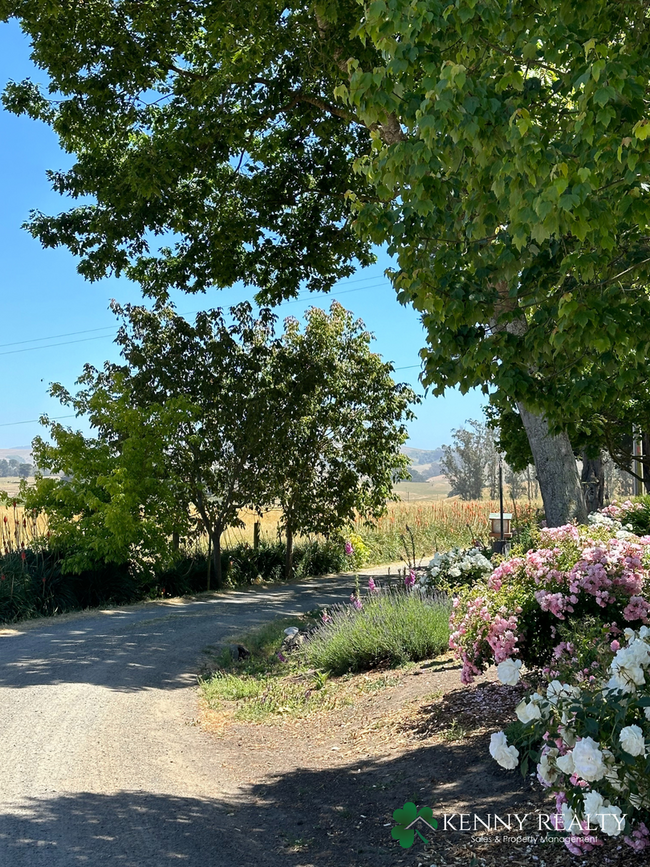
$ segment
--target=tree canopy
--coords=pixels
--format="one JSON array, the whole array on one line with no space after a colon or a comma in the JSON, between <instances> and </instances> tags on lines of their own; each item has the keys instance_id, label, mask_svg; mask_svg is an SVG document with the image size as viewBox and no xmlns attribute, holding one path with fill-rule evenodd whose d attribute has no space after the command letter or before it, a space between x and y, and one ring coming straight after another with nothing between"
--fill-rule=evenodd
<instances>
[{"instance_id":1,"label":"tree canopy","mask_svg":"<svg viewBox=\"0 0 650 867\"><path fill-rule=\"evenodd\" d=\"M295 533L331 535L359 516L365 518L378 517L385 512L386 501L397 498L393 491L394 482L407 477L407 459L399 450L408 437L404 422L414 417L409 406L419 400L408 386L395 384L392 379L392 366L370 350L370 335L360 320L356 321L340 304L333 302L329 315L319 308L310 308L303 332L297 319L287 319L276 360L274 410L279 429L273 434L277 453L275 468L275 496L282 509L287 542L287 575L291 574L292 539Z\"/></svg>"},{"instance_id":2,"label":"tree canopy","mask_svg":"<svg viewBox=\"0 0 650 867\"><path fill-rule=\"evenodd\" d=\"M74 395L56 383L51 393L91 423L92 437L54 422L49 423L52 444L38 437L33 448L39 466L63 477L37 478L35 489L25 490L26 508L47 511L52 546L63 552L64 568L77 572L98 562L163 562L173 556L174 541L203 529L211 541L216 585L222 584L221 541L227 528L242 525L240 514L245 507L259 512L281 505L287 534L288 568L291 572L291 543L295 532L333 534L357 515L380 515L392 493L392 476L406 476L406 459L399 451L407 435L403 422L412 415L413 390L392 380L392 367L369 349L371 334L336 302L329 313L311 308L303 333L297 320L287 319L283 333L276 336L276 318L265 308L256 319L246 302L225 313L219 309L200 312L192 324L169 308L150 310L141 306L113 307L124 320L117 337L124 363L106 363L101 371L87 365Z\"/></svg>"},{"instance_id":3,"label":"tree canopy","mask_svg":"<svg viewBox=\"0 0 650 867\"><path fill-rule=\"evenodd\" d=\"M490 388L492 402L520 413L541 474L553 449L558 454L558 484L541 485L546 499L561 503L549 520L562 520L579 507L579 488L565 427L590 432L620 392L645 387L650 336L648 328L650 116L648 97L650 49L646 0L556 0L542 5L531 0L377 0L364 4L343 0L208 3L203 0L89 0L83 4L28 0L0 0L0 18L16 16L33 41L35 59L50 75L49 95L28 82L8 86L5 106L48 121L77 160L71 171L52 173L52 183L62 194L93 199L55 217L34 213L29 227L45 246L67 245L79 258L82 273L94 280L113 270L139 281L145 292L163 299L171 287L194 292L243 280L271 301L296 293L300 285L321 290L371 257L369 243L385 243L398 262L393 278L400 299L420 310L427 330L425 381L439 394L449 386Z\"/></svg>"}]
</instances>

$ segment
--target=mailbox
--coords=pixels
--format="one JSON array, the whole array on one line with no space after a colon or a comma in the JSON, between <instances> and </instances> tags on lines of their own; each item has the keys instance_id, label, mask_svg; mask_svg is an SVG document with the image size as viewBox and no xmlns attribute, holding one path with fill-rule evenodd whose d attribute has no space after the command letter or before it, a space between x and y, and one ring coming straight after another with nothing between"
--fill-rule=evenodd
<instances>
[{"instance_id":1,"label":"mailbox","mask_svg":"<svg viewBox=\"0 0 650 867\"><path fill-rule=\"evenodd\" d=\"M501 539L501 513L490 513L489 518L491 525L490 537L493 539ZM512 518L512 513L503 512L503 538L507 540L512 538L511 522Z\"/></svg>"}]
</instances>

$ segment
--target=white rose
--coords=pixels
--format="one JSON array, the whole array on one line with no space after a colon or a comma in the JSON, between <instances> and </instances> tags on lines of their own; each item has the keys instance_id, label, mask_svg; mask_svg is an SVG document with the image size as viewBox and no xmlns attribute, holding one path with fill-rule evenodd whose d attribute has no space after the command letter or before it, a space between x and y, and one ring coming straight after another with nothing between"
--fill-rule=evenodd
<instances>
[{"instance_id":1,"label":"white rose","mask_svg":"<svg viewBox=\"0 0 650 867\"><path fill-rule=\"evenodd\" d=\"M604 805L604 801L601 795L595 791L591 791L583 797L585 818L593 825L599 824L598 816L600 813Z\"/></svg>"},{"instance_id":2,"label":"white rose","mask_svg":"<svg viewBox=\"0 0 650 867\"><path fill-rule=\"evenodd\" d=\"M619 736L621 745L626 752L633 756L645 756L646 750L644 737L642 729L637 725L630 725L622 729Z\"/></svg>"},{"instance_id":3,"label":"white rose","mask_svg":"<svg viewBox=\"0 0 650 867\"><path fill-rule=\"evenodd\" d=\"M622 817L622 810L618 807L607 804L601 808L600 813L594 817L600 826L603 833L609 836L619 836L623 830L625 822Z\"/></svg>"},{"instance_id":4,"label":"white rose","mask_svg":"<svg viewBox=\"0 0 650 867\"><path fill-rule=\"evenodd\" d=\"M635 637L635 631L628 627L624 630L624 634L625 638L629 641Z\"/></svg>"},{"instance_id":5,"label":"white rose","mask_svg":"<svg viewBox=\"0 0 650 867\"><path fill-rule=\"evenodd\" d=\"M642 665L645 658L645 653L637 644L647 647L644 642L634 642L634 646L623 647L617 652L610 666L611 677L607 684L607 688L613 690L619 690L626 693L635 691L636 686L644 684L645 677Z\"/></svg>"},{"instance_id":6,"label":"white rose","mask_svg":"<svg viewBox=\"0 0 650 867\"><path fill-rule=\"evenodd\" d=\"M523 661L510 658L500 663L497 667L497 672L499 680L504 684L511 685L516 685L520 678L520 669Z\"/></svg>"},{"instance_id":7,"label":"white rose","mask_svg":"<svg viewBox=\"0 0 650 867\"><path fill-rule=\"evenodd\" d=\"M586 737L579 740L573 750L573 758L575 773L581 778L589 782L597 781L604 776L607 770L604 760L603 754L599 748L599 744L590 737Z\"/></svg>"},{"instance_id":8,"label":"white rose","mask_svg":"<svg viewBox=\"0 0 650 867\"><path fill-rule=\"evenodd\" d=\"M636 681L640 673L642 676L642 669L636 667L632 670L626 668L618 670L611 676L606 685L605 692L610 691L619 691L625 693L630 693L636 691Z\"/></svg>"},{"instance_id":9,"label":"white rose","mask_svg":"<svg viewBox=\"0 0 650 867\"><path fill-rule=\"evenodd\" d=\"M518 719L525 725L536 719L541 719L541 711L539 705L532 701L528 702L524 698L517 706L515 709L515 713Z\"/></svg>"},{"instance_id":10,"label":"white rose","mask_svg":"<svg viewBox=\"0 0 650 867\"><path fill-rule=\"evenodd\" d=\"M650 720L650 706L646 706L648 707L644 707L644 714L646 718L646 719Z\"/></svg>"},{"instance_id":11,"label":"white rose","mask_svg":"<svg viewBox=\"0 0 650 867\"><path fill-rule=\"evenodd\" d=\"M639 638L643 639L644 641L650 634L650 630L647 626L643 625L639 630Z\"/></svg>"},{"instance_id":12,"label":"white rose","mask_svg":"<svg viewBox=\"0 0 650 867\"><path fill-rule=\"evenodd\" d=\"M637 638L630 642L627 648L622 649L623 652L627 651L630 657L640 666L647 666L650 662L650 648L646 642ZM618 651L617 654L622 651Z\"/></svg>"},{"instance_id":13,"label":"white rose","mask_svg":"<svg viewBox=\"0 0 650 867\"><path fill-rule=\"evenodd\" d=\"M454 566L449 569L449 576L455 578L460 577L461 573L460 569L456 566Z\"/></svg>"},{"instance_id":14,"label":"white rose","mask_svg":"<svg viewBox=\"0 0 650 867\"><path fill-rule=\"evenodd\" d=\"M571 809L567 803L563 803L561 809L563 829L568 832L575 831L573 832L580 831L581 827L580 821Z\"/></svg>"},{"instance_id":15,"label":"white rose","mask_svg":"<svg viewBox=\"0 0 650 867\"><path fill-rule=\"evenodd\" d=\"M558 776L557 770L554 766L553 761L557 756L558 750L553 748L541 756L540 761L537 766L537 773L542 780L550 786L555 782Z\"/></svg>"},{"instance_id":16,"label":"white rose","mask_svg":"<svg viewBox=\"0 0 650 867\"><path fill-rule=\"evenodd\" d=\"M579 688L568 684L563 684L558 680L554 680L547 686L547 699L552 705L557 705L559 699L575 699L579 698L581 693Z\"/></svg>"},{"instance_id":17,"label":"white rose","mask_svg":"<svg viewBox=\"0 0 650 867\"><path fill-rule=\"evenodd\" d=\"M501 731L492 734L489 749L490 754L497 762L502 767L506 769L513 769L517 766L519 752L515 746L508 746L505 732Z\"/></svg>"},{"instance_id":18,"label":"white rose","mask_svg":"<svg viewBox=\"0 0 650 867\"><path fill-rule=\"evenodd\" d=\"M556 764L559 769L564 773L568 775L572 775L575 769L574 766L573 757L571 752L568 753L562 756L558 756L556 760Z\"/></svg>"}]
</instances>

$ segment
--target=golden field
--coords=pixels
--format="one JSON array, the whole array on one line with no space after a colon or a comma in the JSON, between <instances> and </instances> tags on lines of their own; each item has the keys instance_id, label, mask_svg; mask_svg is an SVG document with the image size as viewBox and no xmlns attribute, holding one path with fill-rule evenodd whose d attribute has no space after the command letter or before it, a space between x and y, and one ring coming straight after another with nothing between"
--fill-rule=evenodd
<instances>
[{"instance_id":1,"label":"golden field","mask_svg":"<svg viewBox=\"0 0 650 867\"><path fill-rule=\"evenodd\" d=\"M371 550L371 559L376 562L399 557L403 547L401 539L410 527L416 539L416 549L423 555L455 545L469 545L476 539L488 540L488 514L499 509L498 500L461 501L457 498L448 498L449 487L443 476L426 483L402 482L395 489L401 500L389 504L386 515L369 526L359 519L352 529L361 536ZM0 524L2 531L2 551L14 550L22 544L28 545L34 534L41 535L47 531L47 520L43 515L35 522L23 514L21 507L0 507ZM240 514L245 526L238 528L230 528L224 535L224 547L253 542L253 528L256 520L260 520L262 541L273 542L280 538L280 510L271 510L258 517L254 511L245 510ZM11 495L18 494L18 479L3 479L0 488ZM514 507L526 511L529 503L523 500ZM507 511L514 511L511 499L504 504Z\"/></svg>"}]
</instances>

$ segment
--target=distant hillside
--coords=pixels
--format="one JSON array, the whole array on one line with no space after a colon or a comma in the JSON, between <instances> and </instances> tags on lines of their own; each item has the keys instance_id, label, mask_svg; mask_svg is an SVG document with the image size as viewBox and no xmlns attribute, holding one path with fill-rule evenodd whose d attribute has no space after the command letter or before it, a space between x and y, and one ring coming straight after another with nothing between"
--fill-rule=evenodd
<instances>
[{"instance_id":1,"label":"distant hillside","mask_svg":"<svg viewBox=\"0 0 650 867\"><path fill-rule=\"evenodd\" d=\"M440 460L443 456L443 452L441 448L430 450L418 449L405 446L401 451L411 460L412 472L412 477L414 481L425 481L441 474Z\"/></svg>"},{"instance_id":2,"label":"distant hillside","mask_svg":"<svg viewBox=\"0 0 650 867\"><path fill-rule=\"evenodd\" d=\"M8 460L9 459L14 458L24 463L31 463L31 449L28 445L24 447L19 447L4 449L0 448L0 459Z\"/></svg>"}]
</instances>

